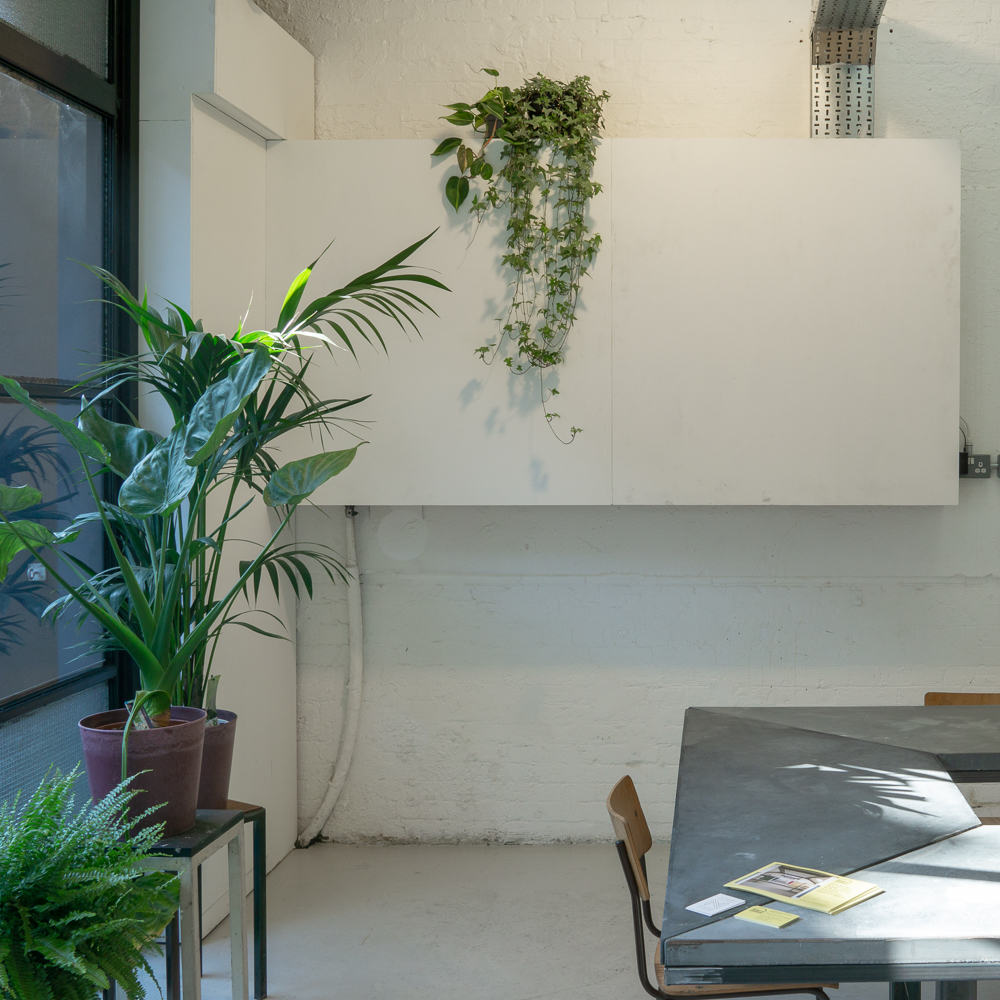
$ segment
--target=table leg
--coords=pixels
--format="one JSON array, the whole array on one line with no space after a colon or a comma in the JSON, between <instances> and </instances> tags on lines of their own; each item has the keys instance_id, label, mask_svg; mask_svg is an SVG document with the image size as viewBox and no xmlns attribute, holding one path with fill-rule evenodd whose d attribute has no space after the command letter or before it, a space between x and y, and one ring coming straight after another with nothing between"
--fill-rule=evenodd
<instances>
[{"instance_id":1,"label":"table leg","mask_svg":"<svg viewBox=\"0 0 1000 1000\"><path fill-rule=\"evenodd\" d=\"M254 951L254 1000L263 1000L267 995L266 901L266 823L264 811L260 810L260 814L253 822L253 893Z\"/></svg>"},{"instance_id":2,"label":"table leg","mask_svg":"<svg viewBox=\"0 0 1000 1000\"><path fill-rule=\"evenodd\" d=\"M181 1000L180 959L179 915L175 914L166 928L165 937L165 972L166 1000Z\"/></svg>"},{"instance_id":3,"label":"table leg","mask_svg":"<svg viewBox=\"0 0 1000 1000\"><path fill-rule=\"evenodd\" d=\"M920 1000L921 994L921 982L892 982L890 985L890 1000Z\"/></svg>"},{"instance_id":4,"label":"table leg","mask_svg":"<svg viewBox=\"0 0 1000 1000\"><path fill-rule=\"evenodd\" d=\"M977 994L977 981L937 981L935 992L935 1000L976 1000Z\"/></svg>"},{"instance_id":5,"label":"table leg","mask_svg":"<svg viewBox=\"0 0 1000 1000\"><path fill-rule=\"evenodd\" d=\"M181 939L183 987L183 1000L200 1000L201 996L200 981L201 977L200 958L200 941L201 937L200 916L197 903L196 875L189 863L179 870L180 894Z\"/></svg>"},{"instance_id":6,"label":"table leg","mask_svg":"<svg viewBox=\"0 0 1000 1000\"><path fill-rule=\"evenodd\" d=\"M233 1000L248 1000L248 989L244 871L244 828L241 821L237 836L230 840L228 846L229 875L230 935L232 990Z\"/></svg>"},{"instance_id":7,"label":"table leg","mask_svg":"<svg viewBox=\"0 0 1000 1000\"><path fill-rule=\"evenodd\" d=\"M202 921L204 916L203 901L203 880L202 867L200 864L197 869L198 910L199 914L199 920ZM199 962L202 969L204 964L203 951L203 941L200 935L199 940Z\"/></svg>"}]
</instances>

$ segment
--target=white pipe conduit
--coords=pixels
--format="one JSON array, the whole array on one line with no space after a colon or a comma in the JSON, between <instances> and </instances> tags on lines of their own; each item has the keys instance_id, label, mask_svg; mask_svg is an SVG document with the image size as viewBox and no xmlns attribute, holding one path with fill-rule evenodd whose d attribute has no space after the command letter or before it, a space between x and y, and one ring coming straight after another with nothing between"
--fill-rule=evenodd
<instances>
[{"instance_id":1,"label":"white pipe conduit","mask_svg":"<svg viewBox=\"0 0 1000 1000\"><path fill-rule=\"evenodd\" d=\"M349 676L347 688L347 704L344 728L334 770L317 814L297 839L298 847L307 847L317 839L336 806L350 769L355 749L361 710L363 674L363 630L360 575L358 569L354 520L356 513L352 506L344 509L347 555L346 568L348 575Z\"/></svg>"}]
</instances>

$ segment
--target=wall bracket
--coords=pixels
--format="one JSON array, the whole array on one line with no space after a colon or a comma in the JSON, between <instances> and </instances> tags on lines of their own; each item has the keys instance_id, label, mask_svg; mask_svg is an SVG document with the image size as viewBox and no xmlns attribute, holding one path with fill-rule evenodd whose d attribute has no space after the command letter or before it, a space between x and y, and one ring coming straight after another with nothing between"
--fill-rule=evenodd
<instances>
[{"instance_id":1,"label":"wall bracket","mask_svg":"<svg viewBox=\"0 0 1000 1000\"><path fill-rule=\"evenodd\" d=\"M886 0L819 0L814 20L811 39L813 100L812 101L812 137L874 137L874 64L878 26Z\"/></svg>"}]
</instances>

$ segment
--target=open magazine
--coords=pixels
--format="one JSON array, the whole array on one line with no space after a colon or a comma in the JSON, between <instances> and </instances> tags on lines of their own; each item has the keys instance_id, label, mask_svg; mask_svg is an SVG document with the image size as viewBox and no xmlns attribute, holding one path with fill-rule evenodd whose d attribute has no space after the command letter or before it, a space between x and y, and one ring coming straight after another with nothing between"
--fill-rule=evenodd
<instances>
[{"instance_id":1,"label":"open magazine","mask_svg":"<svg viewBox=\"0 0 1000 1000\"><path fill-rule=\"evenodd\" d=\"M836 914L885 891L872 883L820 871L782 863L772 863L736 880L726 883L726 887L739 889L803 907L831 914Z\"/></svg>"}]
</instances>

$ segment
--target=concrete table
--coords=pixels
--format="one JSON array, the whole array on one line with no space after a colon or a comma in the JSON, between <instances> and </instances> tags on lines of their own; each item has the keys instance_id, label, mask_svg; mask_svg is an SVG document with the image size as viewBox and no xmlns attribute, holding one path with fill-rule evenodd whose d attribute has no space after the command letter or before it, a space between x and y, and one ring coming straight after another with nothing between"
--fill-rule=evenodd
<instances>
[{"instance_id":1,"label":"concrete table","mask_svg":"<svg viewBox=\"0 0 1000 1000\"><path fill-rule=\"evenodd\" d=\"M981 825L954 781L992 781L1000 778L1000 706L948 706L944 707L737 709L689 709L685 718L661 942L667 985L888 981L894 1000L914 1000L921 980L938 980L939 1000L966 1000L974 996L976 979L1000 979L1000 827ZM857 877L884 887L885 893L833 917L724 887L727 882L768 863L780 861ZM780 931L734 919L737 908L717 917L699 916L684 907L721 891L746 901L796 913L802 919Z\"/></svg>"}]
</instances>

